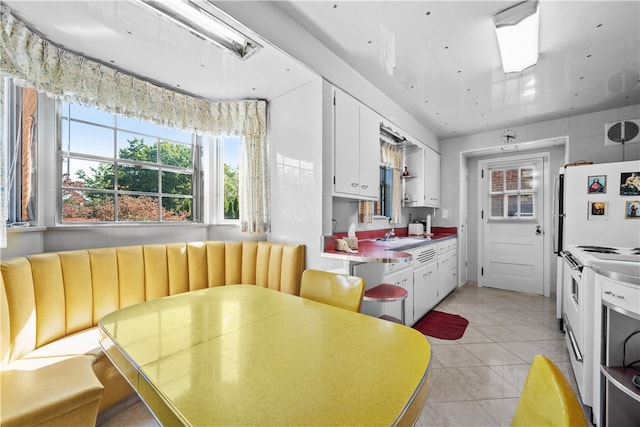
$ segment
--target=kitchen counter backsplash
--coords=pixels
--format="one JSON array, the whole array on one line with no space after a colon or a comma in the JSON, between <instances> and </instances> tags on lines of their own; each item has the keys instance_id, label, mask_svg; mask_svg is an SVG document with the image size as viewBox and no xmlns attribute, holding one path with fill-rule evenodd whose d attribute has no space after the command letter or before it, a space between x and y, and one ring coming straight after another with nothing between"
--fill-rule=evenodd
<instances>
[{"instance_id":1,"label":"kitchen counter backsplash","mask_svg":"<svg viewBox=\"0 0 640 427\"><path fill-rule=\"evenodd\" d=\"M430 237L434 240L453 235L457 235L457 227L444 227L432 226L431 229L432 236ZM393 228L391 227L384 229L360 231L356 231L356 237L360 240L377 238L382 237ZM408 237L408 227L401 228L393 227L396 237ZM347 237L347 231L344 232L335 232L334 235L337 238Z\"/></svg>"}]
</instances>

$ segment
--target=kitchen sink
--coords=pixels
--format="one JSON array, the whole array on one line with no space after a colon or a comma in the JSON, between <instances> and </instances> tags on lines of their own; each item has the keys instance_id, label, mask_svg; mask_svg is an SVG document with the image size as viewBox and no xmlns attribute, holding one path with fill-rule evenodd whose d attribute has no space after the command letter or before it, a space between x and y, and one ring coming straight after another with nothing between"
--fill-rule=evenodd
<instances>
[{"instance_id":1,"label":"kitchen sink","mask_svg":"<svg viewBox=\"0 0 640 427\"><path fill-rule=\"evenodd\" d=\"M392 248L401 247L422 244L430 240L431 239L425 238L401 237L393 237L388 239L382 238L371 239L379 244L389 247L394 247Z\"/></svg>"}]
</instances>

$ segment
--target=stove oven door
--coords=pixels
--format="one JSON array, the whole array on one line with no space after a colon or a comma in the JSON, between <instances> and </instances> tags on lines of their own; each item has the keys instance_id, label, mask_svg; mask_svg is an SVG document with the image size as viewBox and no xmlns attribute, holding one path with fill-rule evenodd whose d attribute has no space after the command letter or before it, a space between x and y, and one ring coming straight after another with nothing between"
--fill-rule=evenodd
<instances>
[{"instance_id":1,"label":"stove oven door","mask_svg":"<svg viewBox=\"0 0 640 427\"><path fill-rule=\"evenodd\" d=\"M583 353L584 349L584 326L582 317L584 308L584 290L582 277L582 273L578 267L565 258L563 288L563 318L564 322L565 336L573 369L580 393L584 395L584 389L585 385L584 378Z\"/></svg>"}]
</instances>

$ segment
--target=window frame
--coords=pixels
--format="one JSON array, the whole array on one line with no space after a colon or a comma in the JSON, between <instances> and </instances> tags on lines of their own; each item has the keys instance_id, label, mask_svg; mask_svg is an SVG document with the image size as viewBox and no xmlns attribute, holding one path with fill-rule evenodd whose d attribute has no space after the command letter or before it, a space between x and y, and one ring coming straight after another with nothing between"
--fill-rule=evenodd
<instances>
[{"instance_id":1,"label":"window frame","mask_svg":"<svg viewBox=\"0 0 640 427\"><path fill-rule=\"evenodd\" d=\"M159 160L154 164L135 160L118 158L118 131L124 131L155 139L159 142L165 140L171 143L184 143L179 141L148 134L134 129L117 127L116 114L106 113L114 116L114 125L107 125L69 117L63 117L63 104L81 104L55 99L56 144L55 159L55 186L56 190L55 213L55 227L68 227L97 226L103 227L137 225L169 226L199 224L203 224L204 177L203 136L191 133L192 163L192 168L186 168L161 164ZM117 173L114 174L114 188L110 190L94 190L102 193L114 195L114 221L63 221L63 194L66 187L62 185L63 165L64 158L94 161L104 161L127 166L140 167L159 171L159 187L156 193L117 189ZM113 157L108 157L92 154L71 152L63 149L63 120L72 121L93 126L109 129L114 132L114 148ZM183 197L177 194L177 198L192 198L191 220L183 221L162 220L161 216L162 196L169 194L161 192L162 171L185 173L191 174L192 195ZM149 196L158 198L158 220L138 221L117 220L117 195ZM98 108L92 105L88 108ZM159 126L152 122L147 122Z\"/></svg>"},{"instance_id":2,"label":"window frame","mask_svg":"<svg viewBox=\"0 0 640 427\"><path fill-rule=\"evenodd\" d=\"M487 192L488 202L488 221L495 222L510 222L537 221L539 216L538 207L538 187L535 175L536 171L535 165L531 163L517 163L519 164L498 165L487 168L488 178L487 182L489 187ZM531 203L532 207L532 215L522 216L521 211L522 204L521 200L522 196L530 196L532 199ZM507 189L507 171L517 169L517 189ZM493 196L502 196L502 216L497 216L493 215L493 207L492 200ZM502 191L493 191L493 171L502 171ZM524 169L530 169L532 172L531 183L531 188L522 189L522 173ZM509 196L516 196L517 214L509 217Z\"/></svg>"},{"instance_id":3,"label":"window frame","mask_svg":"<svg viewBox=\"0 0 640 427\"><path fill-rule=\"evenodd\" d=\"M240 219L227 219L224 215L224 190L225 186L224 165L224 142L227 137L239 138L239 145L241 145L243 137L240 135L234 135L222 134L210 137L211 154L210 159L213 172L211 176L214 197L211 201L212 208L211 223L218 225L227 225L240 226ZM237 163L239 167L240 159Z\"/></svg>"},{"instance_id":4,"label":"window frame","mask_svg":"<svg viewBox=\"0 0 640 427\"><path fill-rule=\"evenodd\" d=\"M42 172L38 169L41 156L40 129L40 123L42 112L41 103L43 94L35 90L36 101L35 118L33 126L32 141L30 149L31 165L30 177L31 187L31 194L28 205L32 212L33 218L23 218L21 213L22 209L22 197L18 188L21 184L22 164L14 171L15 179L11 183L11 158L18 160L22 152L21 145L16 153L16 146L22 143L22 138L17 138L20 127L16 125L17 116L22 116L16 101L23 96L17 93L24 88L34 89L27 84L6 75L0 82L4 86L3 115L0 119L3 120L3 139L6 135L6 145L3 145L6 172L5 217L0 220L5 221L7 229L12 229L26 227L37 227L41 222L41 208L42 198L38 191L42 186Z\"/></svg>"}]
</instances>

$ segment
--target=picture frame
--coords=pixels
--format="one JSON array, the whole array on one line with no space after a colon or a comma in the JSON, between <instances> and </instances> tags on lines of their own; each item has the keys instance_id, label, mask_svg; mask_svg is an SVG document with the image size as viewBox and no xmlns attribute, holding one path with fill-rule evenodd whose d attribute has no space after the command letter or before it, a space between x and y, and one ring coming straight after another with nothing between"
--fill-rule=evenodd
<instances>
[{"instance_id":1,"label":"picture frame","mask_svg":"<svg viewBox=\"0 0 640 427\"><path fill-rule=\"evenodd\" d=\"M588 194L602 194L606 193L606 175L596 175L592 176L588 176L588 188L587 190Z\"/></svg>"},{"instance_id":2,"label":"picture frame","mask_svg":"<svg viewBox=\"0 0 640 427\"><path fill-rule=\"evenodd\" d=\"M633 196L640 195L640 172L628 172L620 174L620 195L627 196Z\"/></svg>"},{"instance_id":3,"label":"picture frame","mask_svg":"<svg viewBox=\"0 0 640 427\"><path fill-rule=\"evenodd\" d=\"M592 221L593 220L608 220L608 202L600 201L588 201L588 220Z\"/></svg>"},{"instance_id":4,"label":"picture frame","mask_svg":"<svg viewBox=\"0 0 640 427\"><path fill-rule=\"evenodd\" d=\"M625 219L640 219L640 200L627 200L625 203Z\"/></svg>"}]
</instances>

